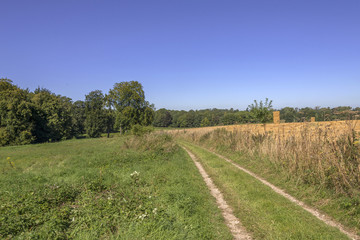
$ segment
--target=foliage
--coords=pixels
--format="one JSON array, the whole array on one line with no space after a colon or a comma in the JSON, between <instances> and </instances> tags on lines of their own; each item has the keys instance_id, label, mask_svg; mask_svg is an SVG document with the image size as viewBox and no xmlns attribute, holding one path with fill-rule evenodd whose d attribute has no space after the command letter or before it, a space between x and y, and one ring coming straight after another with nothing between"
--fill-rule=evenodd
<instances>
[{"instance_id":1,"label":"foliage","mask_svg":"<svg viewBox=\"0 0 360 240\"><path fill-rule=\"evenodd\" d=\"M254 102L254 103L248 106L253 117L259 122L264 124L268 122L272 119L272 114L271 116L272 110L272 100L269 101L267 97L264 103L262 100L258 103L255 99Z\"/></svg>"},{"instance_id":2,"label":"foliage","mask_svg":"<svg viewBox=\"0 0 360 240\"><path fill-rule=\"evenodd\" d=\"M132 126L131 133L136 136L142 136L146 134L148 134L154 131L154 128L150 126L144 126L137 124L136 124Z\"/></svg>"},{"instance_id":3,"label":"foliage","mask_svg":"<svg viewBox=\"0 0 360 240\"><path fill-rule=\"evenodd\" d=\"M33 93L28 90L24 90L12 84L12 81L8 79L0 79L0 134L1 138L0 142L0 146L9 145L18 145L32 143L38 143L72 138L72 137L83 133L84 117L84 110L83 103L79 101L73 104L71 99L63 96L57 95L46 89L42 88L37 88Z\"/></svg>"},{"instance_id":4,"label":"foliage","mask_svg":"<svg viewBox=\"0 0 360 240\"><path fill-rule=\"evenodd\" d=\"M200 125L201 127L205 127L210 126L210 122L208 118L206 117L204 118L203 118Z\"/></svg>"},{"instance_id":5,"label":"foliage","mask_svg":"<svg viewBox=\"0 0 360 240\"><path fill-rule=\"evenodd\" d=\"M87 135L92 138L96 137L100 137L102 132L104 131L105 125L105 118L104 101L104 97L103 93L99 90L96 90L89 93L89 94L85 96L85 112L86 118L85 123L85 127Z\"/></svg>"},{"instance_id":6,"label":"foliage","mask_svg":"<svg viewBox=\"0 0 360 240\"><path fill-rule=\"evenodd\" d=\"M135 109L140 109L147 106L147 104L145 100L145 94L143 90L142 86L139 82L135 81L131 81L129 82L125 82L115 83L113 88L109 92L109 97L116 110L120 112L125 108L127 107L131 107Z\"/></svg>"},{"instance_id":7,"label":"foliage","mask_svg":"<svg viewBox=\"0 0 360 240\"><path fill-rule=\"evenodd\" d=\"M297 122L299 120L298 118L296 109L290 107L286 107L280 110L280 118L284 120L286 121L284 122Z\"/></svg>"},{"instance_id":8,"label":"foliage","mask_svg":"<svg viewBox=\"0 0 360 240\"><path fill-rule=\"evenodd\" d=\"M12 144L27 144L33 142L36 138L31 134L34 130L34 123L32 118L32 114L34 110L33 104L30 101L30 96L28 90L23 90L12 84L12 81L8 79L0 79L0 146Z\"/></svg>"},{"instance_id":9,"label":"foliage","mask_svg":"<svg viewBox=\"0 0 360 240\"><path fill-rule=\"evenodd\" d=\"M33 117L35 121L35 136L37 142L53 141L57 141L63 139L70 139L73 135L72 105L71 99L58 95L53 94L49 90L42 88L43 89L37 88L31 96L31 100L34 106L34 112Z\"/></svg>"},{"instance_id":10,"label":"foliage","mask_svg":"<svg viewBox=\"0 0 360 240\"><path fill-rule=\"evenodd\" d=\"M85 121L86 117L85 112L85 102L80 100L77 101L73 103L72 113L74 129L73 130L75 135L80 135L85 133Z\"/></svg>"},{"instance_id":11,"label":"foliage","mask_svg":"<svg viewBox=\"0 0 360 240\"><path fill-rule=\"evenodd\" d=\"M155 114L153 125L156 127L168 127L170 126L172 122L172 118L171 113L167 110L163 108L156 111Z\"/></svg>"},{"instance_id":12,"label":"foliage","mask_svg":"<svg viewBox=\"0 0 360 240\"><path fill-rule=\"evenodd\" d=\"M115 128L119 129L123 132L130 130L133 125L138 124L147 126L152 124L154 117L154 113L153 106L148 103L145 99L145 94L142 86L139 82L135 81L128 82L124 82L116 83L113 88L109 92L108 97L109 107L114 106L116 113Z\"/></svg>"}]
</instances>

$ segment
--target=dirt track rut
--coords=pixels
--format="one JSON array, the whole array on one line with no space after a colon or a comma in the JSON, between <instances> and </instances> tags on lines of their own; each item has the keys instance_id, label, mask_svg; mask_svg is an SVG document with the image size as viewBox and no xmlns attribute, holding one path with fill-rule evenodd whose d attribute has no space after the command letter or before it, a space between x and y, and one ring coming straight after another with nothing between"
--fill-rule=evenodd
<instances>
[{"instance_id":1,"label":"dirt track rut","mask_svg":"<svg viewBox=\"0 0 360 240\"><path fill-rule=\"evenodd\" d=\"M260 177L254 173L242 167L236 163L229 159L215 152L209 150L205 148L201 147L203 149L221 158L230 163L237 168L248 174L252 176L264 184L268 186L274 191L279 194L301 207L305 210L313 215L330 226L338 228L339 230L350 238L354 240L360 240L360 236L359 236L352 232L347 230L343 225L333 220L328 216L319 212L318 210L307 205L303 202L297 199L285 192L281 189L270 183L264 179Z\"/></svg>"},{"instance_id":2,"label":"dirt track rut","mask_svg":"<svg viewBox=\"0 0 360 240\"><path fill-rule=\"evenodd\" d=\"M241 224L238 218L234 216L233 211L230 206L226 203L222 194L218 188L215 185L212 180L206 172L202 166L197 160L196 156L187 149L183 147L192 159L194 162L205 182L210 191L212 196L215 197L218 206L221 210L226 223L230 230L235 240L248 240L252 239L250 235L246 230Z\"/></svg>"}]
</instances>

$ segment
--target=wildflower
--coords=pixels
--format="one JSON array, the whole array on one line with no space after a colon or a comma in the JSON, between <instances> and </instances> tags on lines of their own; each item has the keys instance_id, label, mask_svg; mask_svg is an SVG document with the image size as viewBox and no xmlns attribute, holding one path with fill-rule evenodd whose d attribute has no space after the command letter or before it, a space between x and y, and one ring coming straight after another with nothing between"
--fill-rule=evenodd
<instances>
[{"instance_id":1,"label":"wildflower","mask_svg":"<svg viewBox=\"0 0 360 240\"><path fill-rule=\"evenodd\" d=\"M132 177L136 177L139 176L139 172L135 171L129 175Z\"/></svg>"},{"instance_id":2,"label":"wildflower","mask_svg":"<svg viewBox=\"0 0 360 240\"><path fill-rule=\"evenodd\" d=\"M157 214L157 208L154 208L152 212L155 214Z\"/></svg>"},{"instance_id":3,"label":"wildflower","mask_svg":"<svg viewBox=\"0 0 360 240\"><path fill-rule=\"evenodd\" d=\"M148 214L141 214L139 217L139 219L143 220L147 215Z\"/></svg>"}]
</instances>

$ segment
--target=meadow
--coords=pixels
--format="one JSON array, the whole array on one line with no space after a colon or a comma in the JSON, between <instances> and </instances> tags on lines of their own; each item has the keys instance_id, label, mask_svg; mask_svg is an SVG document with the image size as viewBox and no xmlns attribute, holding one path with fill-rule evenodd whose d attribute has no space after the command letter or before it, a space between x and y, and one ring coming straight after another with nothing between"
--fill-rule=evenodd
<instances>
[{"instance_id":1,"label":"meadow","mask_svg":"<svg viewBox=\"0 0 360 240\"><path fill-rule=\"evenodd\" d=\"M1 168L0 181L0 238L5 239L202 239L231 239L231 235L224 222L220 212L192 162L183 150L178 147L168 135L162 135L140 138L116 135L111 138L69 140L60 142L21 146L4 147L0 149Z\"/></svg>"},{"instance_id":2,"label":"meadow","mask_svg":"<svg viewBox=\"0 0 360 240\"><path fill-rule=\"evenodd\" d=\"M109 137L74 139L59 142L5 147L0 148L0 238L7 239L233 239L220 210L191 159L182 146L193 152L233 210L235 215L254 239L349 239L336 228L327 225L247 174L235 168L211 152L220 153L279 187L309 205L321 211L345 226L352 233L360 234L360 166L360 149L356 121L332 124L337 129L332 129L328 123L291 124L300 127L284 131L276 130L276 125L251 125L255 131L247 125L179 130L151 131L147 128L134 130L132 135L113 134Z\"/></svg>"}]
</instances>

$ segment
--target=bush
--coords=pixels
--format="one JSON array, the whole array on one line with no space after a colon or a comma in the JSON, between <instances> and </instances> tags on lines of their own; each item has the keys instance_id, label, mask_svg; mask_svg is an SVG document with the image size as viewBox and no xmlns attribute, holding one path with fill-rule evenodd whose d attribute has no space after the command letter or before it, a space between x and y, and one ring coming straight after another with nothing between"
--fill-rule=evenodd
<instances>
[{"instance_id":1,"label":"bush","mask_svg":"<svg viewBox=\"0 0 360 240\"><path fill-rule=\"evenodd\" d=\"M161 133L162 134L156 133L146 134L148 135L139 136L135 136L131 137L125 141L124 147L126 148L130 148L138 150L147 151L153 151L157 154L160 154L173 152L178 149L177 145L173 139L173 137L167 134Z\"/></svg>"},{"instance_id":2,"label":"bush","mask_svg":"<svg viewBox=\"0 0 360 240\"><path fill-rule=\"evenodd\" d=\"M4 146L8 144L9 144L10 140L10 134L7 132L5 128L0 128L0 146Z\"/></svg>"},{"instance_id":3,"label":"bush","mask_svg":"<svg viewBox=\"0 0 360 240\"><path fill-rule=\"evenodd\" d=\"M146 134L148 134L154 131L154 128L150 126L144 126L137 124L133 126L131 130L131 133L136 136L142 136Z\"/></svg>"}]
</instances>

